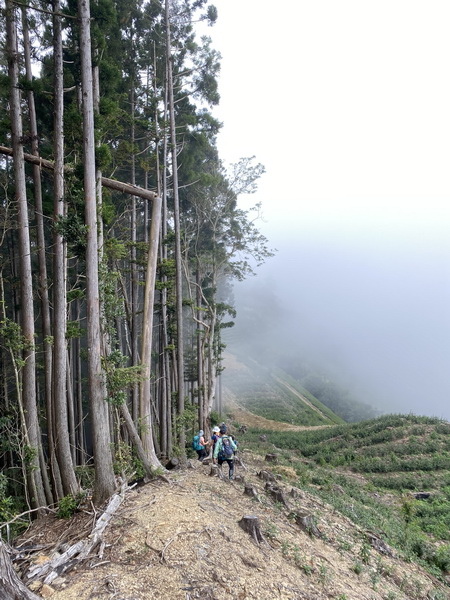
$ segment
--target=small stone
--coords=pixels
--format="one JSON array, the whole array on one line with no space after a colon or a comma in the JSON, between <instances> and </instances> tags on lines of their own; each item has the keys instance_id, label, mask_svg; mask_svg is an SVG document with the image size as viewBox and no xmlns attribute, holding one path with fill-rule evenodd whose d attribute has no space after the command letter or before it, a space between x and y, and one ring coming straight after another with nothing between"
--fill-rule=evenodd
<instances>
[{"instance_id":1,"label":"small stone","mask_svg":"<svg viewBox=\"0 0 450 600\"><path fill-rule=\"evenodd\" d=\"M40 595L44 598L48 598L52 596L55 592L55 591L52 587L47 584L44 584L41 589L40 591Z\"/></svg>"},{"instance_id":2,"label":"small stone","mask_svg":"<svg viewBox=\"0 0 450 600\"><path fill-rule=\"evenodd\" d=\"M32 592L39 591L42 585L42 581L37 580L32 582L28 585L28 587Z\"/></svg>"},{"instance_id":3,"label":"small stone","mask_svg":"<svg viewBox=\"0 0 450 600\"><path fill-rule=\"evenodd\" d=\"M66 579L62 577L56 577L52 582L52 586L57 589L59 589L65 586L66 582Z\"/></svg>"}]
</instances>

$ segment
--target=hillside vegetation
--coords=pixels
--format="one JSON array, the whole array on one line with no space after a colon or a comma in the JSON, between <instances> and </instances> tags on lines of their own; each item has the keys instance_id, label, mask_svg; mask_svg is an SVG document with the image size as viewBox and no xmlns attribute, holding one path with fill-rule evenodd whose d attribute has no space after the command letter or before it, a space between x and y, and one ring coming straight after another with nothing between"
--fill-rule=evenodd
<instances>
[{"instance_id":1,"label":"hillside vegetation","mask_svg":"<svg viewBox=\"0 0 450 600\"><path fill-rule=\"evenodd\" d=\"M277 452L279 463L294 469L300 487L321 498L355 523L377 533L408 560L416 561L438 577L448 581L450 568L450 424L439 419L412 415L387 415L370 421L303 431L271 431L267 429L253 429L245 434L245 446L263 452Z\"/></svg>"},{"instance_id":2,"label":"hillside vegetation","mask_svg":"<svg viewBox=\"0 0 450 600\"><path fill-rule=\"evenodd\" d=\"M84 562L69 561L67 573L60 568L60 576L45 585L37 579L27 582L38 593L54 600L147 599L212 600L450 600L448 525L449 473L444 465L448 450L450 423L414 416L395 415L357 424L295 431L287 424L288 431L250 428L244 433L239 431L243 423L229 421L233 433L239 438L239 461L236 481L211 475L211 467L192 458L187 467L173 471L163 480L128 489L103 536L102 543ZM37 521L15 543L22 548L15 561L23 579L88 536L98 515L86 502L67 520L53 515ZM415 494L422 489L420 477L415 486L379 485L380 472L363 468L365 459L386 451L390 458L385 464L407 463L403 448L409 448L409 464L425 464L426 457L441 456L441 468L428 471L430 498L416 501ZM261 537L255 541L238 523L249 514L259 520ZM399 469L388 471L392 481L410 472ZM432 450L429 438L435 441L436 453ZM437 523L448 524L439 530Z\"/></svg>"}]
</instances>

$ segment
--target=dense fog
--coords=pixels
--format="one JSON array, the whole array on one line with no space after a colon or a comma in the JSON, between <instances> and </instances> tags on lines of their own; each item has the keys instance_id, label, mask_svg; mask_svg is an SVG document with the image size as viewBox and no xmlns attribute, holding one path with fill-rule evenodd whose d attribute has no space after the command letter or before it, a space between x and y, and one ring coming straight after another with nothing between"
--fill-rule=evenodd
<instances>
[{"instance_id":1,"label":"dense fog","mask_svg":"<svg viewBox=\"0 0 450 600\"><path fill-rule=\"evenodd\" d=\"M259 224L278 254L259 270L257 278L235 286L238 314L235 331L229 331L230 345L242 337L254 337L256 350L275 353L279 347L303 353L325 367L366 402L388 411L413 412L450 418L450 181L447 173L450 162L450 79L441 76L446 72L450 45L447 26L450 16L450 3L440 0L428 5L409 1L366 3L355 0L313 2L287 0L280 11L258 0L217 0L218 23L208 31L223 57L219 85L221 101L215 112L224 125L218 140L220 153L227 163L252 155L267 168L255 196L242 202L262 202L265 220ZM266 317L255 322L255 312Z\"/></svg>"},{"instance_id":2,"label":"dense fog","mask_svg":"<svg viewBox=\"0 0 450 600\"><path fill-rule=\"evenodd\" d=\"M338 222L331 223L325 218L310 231L303 223L285 222L284 230L277 229L276 222L261 224L274 246L278 248L277 254L258 270L257 276L235 286L235 299L238 310L235 330L228 335L230 351L242 338L254 337L252 352L266 356L268 351L278 355L281 349L304 356L352 392L361 401L386 412L402 412L450 418L450 242L445 232L444 222L424 228L427 219L425 213L420 227L394 225L388 220L353 223L351 232ZM255 322L255 310L261 318Z\"/></svg>"}]
</instances>

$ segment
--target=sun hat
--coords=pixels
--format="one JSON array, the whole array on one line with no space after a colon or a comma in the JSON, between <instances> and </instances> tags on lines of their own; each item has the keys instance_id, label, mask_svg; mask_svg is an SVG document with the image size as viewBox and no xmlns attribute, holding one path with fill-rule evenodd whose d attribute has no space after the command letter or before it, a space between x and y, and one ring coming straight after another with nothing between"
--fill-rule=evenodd
<instances>
[{"instance_id":1,"label":"sun hat","mask_svg":"<svg viewBox=\"0 0 450 600\"><path fill-rule=\"evenodd\" d=\"M202 430L200 430L199 433L200 437L202 435L204 435L204 431Z\"/></svg>"},{"instance_id":2,"label":"sun hat","mask_svg":"<svg viewBox=\"0 0 450 600\"><path fill-rule=\"evenodd\" d=\"M217 426L216 425L213 429L213 433L217 433L220 432L220 428Z\"/></svg>"}]
</instances>

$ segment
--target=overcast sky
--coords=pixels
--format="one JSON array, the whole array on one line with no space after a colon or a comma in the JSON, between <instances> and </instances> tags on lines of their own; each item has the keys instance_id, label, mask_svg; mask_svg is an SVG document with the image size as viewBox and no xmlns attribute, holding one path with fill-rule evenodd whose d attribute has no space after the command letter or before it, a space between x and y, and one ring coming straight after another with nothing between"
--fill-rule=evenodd
<instances>
[{"instance_id":1,"label":"overcast sky","mask_svg":"<svg viewBox=\"0 0 450 600\"><path fill-rule=\"evenodd\" d=\"M223 56L220 83L221 104L214 112L224 124L219 140L219 152L227 163L252 155L267 168L250 203L262 202L265 221L259 225L278 254L260 271L258 284L248 281L238 293L261 291L264 282L276 289L289 317L288 329L300 338L322 341L314 351L335 359L344 377L392 409L450 417L450 77L449 1L381 0L283 0L279 5L261 0L215 0L219 15L218 22L208 33Z\"/></svg>"}]
</instances>

